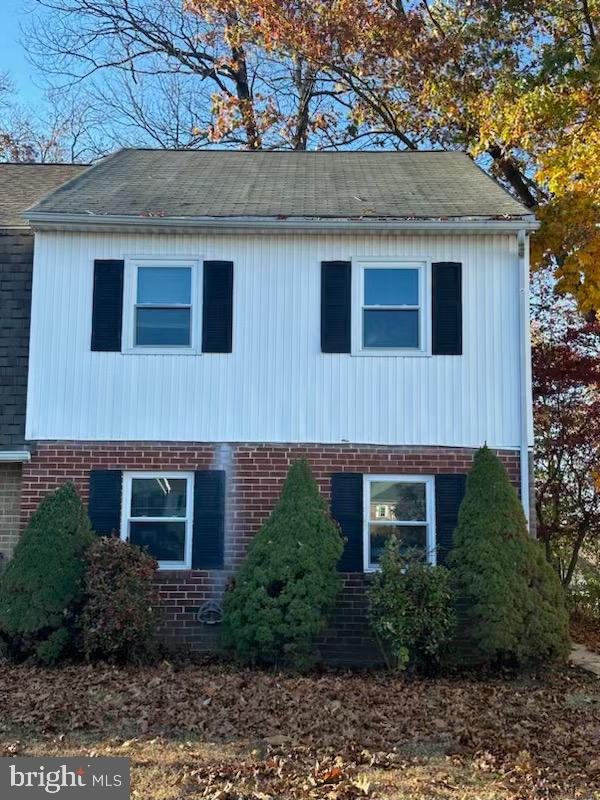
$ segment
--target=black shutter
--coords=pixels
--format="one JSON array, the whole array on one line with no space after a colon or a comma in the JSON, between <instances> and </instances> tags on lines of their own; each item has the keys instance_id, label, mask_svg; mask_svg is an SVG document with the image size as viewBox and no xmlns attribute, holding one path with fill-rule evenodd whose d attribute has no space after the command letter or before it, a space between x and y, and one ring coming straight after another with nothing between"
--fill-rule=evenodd
<instances>
[{"instance_id":1,"label":"black shutter","mask_svg":"<svg viewBox=\"0 0 600 800\"><path fill-rule=\"evenodd\" d=\"M345 572L363 572L363 475L358 473L336 473L331 476L331 514L340 526L342 535L345 539L344 551L338 565L339 570Z\"/></svg>"},{"instance_id":2,"label":"black shutter","mask_svg":"<svg viewBox=\"0 0 600 800\"><path fill-rule=\"evenodd\" d=\"M327 353L351 353L351 262L337 261L331 262L322 262L321 267L321 351Z\"/></svg>"},{"instance_id":3,"label":"black shutter","mask_svg":"<svg viewBox=\"0 0 600 800\"><path fill-rule=\"evenodd\" d=\"M203 306L202 329L202 351L208 353L232 353L233 286L233 261L205 261L203 267Z\"/></svg>"},{"instance_id":4,"label":"black shutter","mask_svg":"<svg viewBox=\"0 0 600 800\"><path fill-rule=\"evenodd\" d=\"M435 477L436 530L437 556L437 563L445 564L453 545L454 532L458 522L459 509L465 493L466 475L462 474L440 474Z\"/></svg>"},{"instance_id":5,"label":"black shutter","mask_svg":"<svg viewBox=\"0 0 600 800\"><path fill-rule=\"evenodd\" d=\"M108 351L119 352L121 348L122 314L123 310L123 288L124 260L94 260L94 267L92 323L91 351Z\"/></svg>"},{"instance_id":6,"label":"black shutter","mask_svg":"<svg viewBox=\"0 0 600 800\"><path fill-rule=\"evenodd\" d=\"M462 355L462 264L457 262L439 262L432 264L432 349L433 355Z\"/></svg>"},{"instance_id":7,"label":"black shutter","mask_svg":"<svg viewBox=\"0 0 600 800\"><path fill-rule=\"evenodd\" d=\"M222 569L224 560L224 527L225 505L225 471L196 471L194 483L194 510L192 556L192 569Z\"/></svg>"},{"instance_id":8,"label":"black shutter","mask_svg":"<svg viewBox=\"0 0 600 800\"><path fill-rule=\"evenodd\" d=\"M89 480L89 494L88 513L94 532L101 535L109 535L120 532L122 491L122 472L118 470L91 470Z\"/></svg>"}]
</instances>

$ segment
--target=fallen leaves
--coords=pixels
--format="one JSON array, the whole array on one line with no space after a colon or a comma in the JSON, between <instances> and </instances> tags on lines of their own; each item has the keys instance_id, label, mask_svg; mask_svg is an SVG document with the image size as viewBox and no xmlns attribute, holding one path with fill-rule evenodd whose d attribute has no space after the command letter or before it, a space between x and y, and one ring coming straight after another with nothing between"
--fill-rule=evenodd
<instances>
[{"instance_id":1,"label":"fallen leaves","mask_svg":"<svg viewBox=\"0 0 600 800\"><path fill-rule=\"evenodd\" d=\"M165 798L200 797L210 800L352 800L394 797L408 796L418 798L589 798L600 791L600 681L575 670L559 670L538 676L480 678L474 677L411 680L383 672L346 674L334 673L297 677L231 669L223 666L163 664L157 667L120 669L108 666L71 666L55 671L23 666L0 665L0 755L34 754L48 746L66 754L92 740L94 753L130 755L138 775L155 769L151 756L139 753L156 750L171 763L157 774ZM209 756L198 763L197 748L209 748Z\"/></svg>"}]
</instances>

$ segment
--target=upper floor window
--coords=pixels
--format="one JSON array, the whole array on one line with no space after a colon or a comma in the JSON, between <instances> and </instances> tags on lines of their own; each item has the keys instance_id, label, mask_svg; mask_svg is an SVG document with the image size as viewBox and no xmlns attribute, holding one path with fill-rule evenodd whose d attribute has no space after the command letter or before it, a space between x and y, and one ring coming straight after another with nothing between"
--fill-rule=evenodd
<instances>
[{"instance_id":1,"label":"upper floor window","mask_svg":"<svg viewBox=\"0 0 600 800\"><path fill-rule=\"evenodd\" d=\"M355 284L358 303L354 352L381 354L404 354L423 355L428 349L427 336L430 312L425 302L426 296L427 270L425 264L414 262L371 262L358 263L355 272Z\"/></svg>"},{"instance_id":2,"label":"upper floor window","mask_svg":"<svg viewBox=\"0 0 600 800\"><path fill-rule=\"evenodd\" d=\"M137 291L135 311L135 346L189 346L191 342L191 322L192 300L191 295L192 271L190 267L137 266Z\"/></svg>"},{"instance_id":3,"label":"upper floor window","mask_svg":"<svg viewBox=\"0 0 600 800\"><path fill-rule=\"evenodd\" d=\"M433 476L380 476L364 475L364 563L367 571L377 569L384 548L391 535L397 535L401 549L420 549L430 563L435 563L434 496L435 490Z\"/></svg>"},{"instance_id":4,"label":"upper floor window","mask_svg":"<svg viewBox=\"0 0 600 800\"><path fill-rule=\"evenodd\" d=\"M197 294L199 283L197 274L198 264L188 261L135 259L127 262L128 270L126 275L128 295L126 293L125 320L125 337L126 349L150 352L193 352L198 349L197 320L200 304Z\"/></svg>"}]
</instances>

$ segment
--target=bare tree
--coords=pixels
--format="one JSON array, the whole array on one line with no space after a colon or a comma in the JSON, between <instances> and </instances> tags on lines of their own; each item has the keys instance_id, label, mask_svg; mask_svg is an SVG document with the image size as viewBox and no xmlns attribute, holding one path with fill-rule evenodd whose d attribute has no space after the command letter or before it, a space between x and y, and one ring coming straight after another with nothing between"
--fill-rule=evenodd
<instances>
[{"instance_id":1,"label":"bare tree","mask_svg":"<svg viewBox=\"0 0 600 800\"><path fill-rule=\"evenodd\" d=\"M216 143L249 149L305 148L326 137L325 128L336 120L330 108L332 93L313 68L292 53L271 59L249 39L229 35L237 23L233 13L213 15L209 20L184 10L182 0L35 0L37 10L25 33L29 56L59 90L85 92L89 103L104 112L103 134L117 144L149 144L160 147L202 147Z\"/></svg>"}]
</instances>

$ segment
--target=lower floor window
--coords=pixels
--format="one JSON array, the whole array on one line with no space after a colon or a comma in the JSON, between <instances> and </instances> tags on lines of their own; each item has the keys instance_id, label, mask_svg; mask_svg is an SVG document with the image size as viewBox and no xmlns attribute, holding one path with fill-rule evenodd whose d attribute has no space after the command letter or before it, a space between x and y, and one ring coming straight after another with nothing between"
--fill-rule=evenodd
<instances>
[{"instance_id":1,"label":"lower floor window","mask_svg":"<svg viewBox=\"0 0 600 800\"><path fill-rule=\"evenodd\" d=\"M191 569L193 473L131 473L123 473L123 514L120 537L143 548L157 560L161 569Z\"/></svg>"},{"instance_id":2,"label":"lower floor window","mask_svg":"<svg viewBox=\"0 0 600 800\"><path fill-rule=\"evenodd\" d=\"M434 488L434 478L429 476L414 476L364 475L364 563L366 571L371 571L377 568L387 542L392 535L396 536L402 549L420 549L430 563L435 563Z\"/></svg>"}]
</instances>

